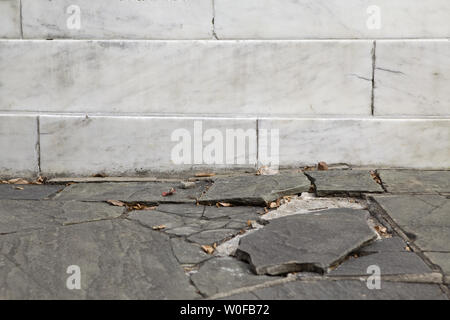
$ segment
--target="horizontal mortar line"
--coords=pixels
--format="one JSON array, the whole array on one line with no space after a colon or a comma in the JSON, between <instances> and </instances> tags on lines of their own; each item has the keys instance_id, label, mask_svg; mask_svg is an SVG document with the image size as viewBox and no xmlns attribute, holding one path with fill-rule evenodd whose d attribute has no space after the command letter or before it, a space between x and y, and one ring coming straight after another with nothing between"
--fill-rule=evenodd
<instances>
[{"instance_id":1,"label":"horizontal mortar line","mask_svg":"<svg viewBox=\"0 0 450 320\"><path fill-rule=\"evenodd\" d=\"M241 42L306 42L349 41L390 41L394 42L399 41L435 41L450 40L450 37L432 38L417 38L412 38L300 38L296 39L296 38L291 39L283 38L278 39L276 38L219 38L221 39L205 38L179 39L146 39L142 38L136 39L126 39L114 38L110 39L88 38L82 39L60 38L51 38L47 39L43 38L35 39L37 38L30 38L0 39L0 42L47 42L51 41L64 42L209 42L213 43L224 42L231 42L229 43Z\"/></svg>"},{"instance_id":2,"label":"horizontal mortar line","mask_svg":"<svg viewBox=\"0 0 450 320\"><path fill-rule=\"evenodd\" d=\"M218 113L212 114L198 113L200 114L192 113L188 114L182 113L122 113L94 112L66 112L44 111L28 111L0 110L0 116L26 115L30 116L71 117L99 117L122 118L164 118L187 119L224 119L247 120L303 120L307 119L330 120L420 120L450 120L450 115L434 115L430 116L418 115L381 116L361 115L331 115L327 114L317 115L305 115L271 114L273 115L243 114L236 115L230 114L222 114Z\"/></svg>"}]
</instances>

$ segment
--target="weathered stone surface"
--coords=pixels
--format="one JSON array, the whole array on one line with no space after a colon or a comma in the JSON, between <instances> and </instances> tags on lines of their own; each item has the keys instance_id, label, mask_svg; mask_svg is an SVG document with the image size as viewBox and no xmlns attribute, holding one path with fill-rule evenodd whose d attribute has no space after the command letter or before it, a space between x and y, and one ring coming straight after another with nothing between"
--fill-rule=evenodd
<instances>
[{"instance_id":1,"label":"weathered stone surface","mask_svg":"<svg viewBox=\"0 0 450 320\"><path fill-rule=\"evenodd\" d=\"M310 183L306 176L302 174L295 174L291 175L285 174L280 175L238 176L233 177L216 179L214 183L200 199L200 202L205 203L227 202L235 204L263 206L272 201L286 195L293 195L308 191L310 187Z\"/></svg>"},{"instance_id":2,"label":"weathered stone surface","mask_svg":"<svg viewBox=\"0 0 450 320\"><path fill-rule=\"evenodd\" d=\"M215 243L218 244L225 240L226 239L234 236L238 234L239 232L238 230L234 229L219 229L217 230L209 230L200 232L192 235L188 237L189 240L203 245L211 245Z\"/></svg>"},{"instance_id":3,"label":"weathered stone surface","mask_svg":"<svg viewBox=\"0 0 450 320\"><path fill-rule=\"evenodd\" d=\"M381 300L418 300L422 299L427 300L448 300L437 284L430 284L400 283L382 281L380 290L369 290L365 282L354 280L342 280L340 281L297 281L267 288L259 289L251 292L260 299L265 300Z\"/></svg>"},{"instance_id":4,"label":"weathered stone surface","mask_svg":"<svg viewBox=\"0 0 450 320\"><path fill-rule=\"evenodd\" d=\"M71 200L98 201L117 200L131 202L167 203L180 203L184 202L195 203L197 198L199 198L202 191L206 183L202 182L197 182L197 188L193 189L177 189L173 195L164 197L162 195L163 192L167 192L172 188L176 188L179 183L157 182L149 182L145 183L97 183L75 184L68 187L55 198L59 200Z\"/></svg>"},{"instance_id":5,"label":"weathered stone surface","mask_svg":"<svg viewBox=\"0 0 450 320\"><path fill-rule=\"evenodd\" d=\"M179 263L184 264L197 264L208 259L212 257L203 251L199 245L193 244L186 241L182 239L173 238L175 239L171 239L171 243L173 252Z\"/></svg>"},{"instance_id":6,"label":"weathered stone surface","mask_svg":"<svg viewBox=\"0 0 450 320\"><path fill-rule=\"evenodd\" d=\"M0 184L0 199L21 200L41 200L49 197L62 189L66 186L56 185L22 185L4 184Z\"/></svg>"},{"instance_id":7,"label":"weathered stone surface","mask_svg":"<svg viewBox=\"0 0 450 320\"><path fill-rule=\"evenodd\" d=\"M91 203L71 201L64 202L54 201L28 201L6 200L0 200L0 234L12 233L32 229L37 229L54 226L58 226L90 221L115 218L119 217L125 210L120 207L116 207L103 203Z\"/></svg>"},{"instance_id":8,"label":"weathered stone surface","mask_svg":"<svg viewBox=\"0 0 450 320\"><path fill-rule=\"evenodd\" d=\"M251 286L274 280L273 277L254 275L247 264L229 257L224 257L222 258L216 258L209 260L202 265L197 273L194 273L191 277L191 279L200 292L207 296L211 296L218 293L225 292L235 289Z\"/></svg>"},{"instance_id":9,"label":"weathered stone surface","mask_svg":"<svg viewBox=\"0 0 450 320\"><path fill-rule=\"evenodd\" d=\"M164 234L147 230L135 223L124 220L95 222L35 231L27 233L2 236L0 244L0 256L10 262L0 266L0 299L190 299L198 297L172 253L169 238ZM65 286L68 278L67 268L72 265L79 265L81 273L81 290L70 290Z\"/></svg>"},{"instance_id":10,"label":"weathered stone surface","mask_svg":"<svg viewBox=\"0 0 450 320\"><path fill-rule=\"evenodd\" d=\"M159 211L178 215L193 218L200 218L203 214L205 208L204 206L200 206L189 204L160 204L157 209Z\"/></svg>"},{"instance_id":11,"label":"weathered stone surface","mask_svg":"<svg viewBox=\"0 0 450 320\"><path fill-rule=\"evenodd\" d=\"M381 179L384 186L388 192L399 193L441 193L450 192L450 171L430 171L408 170L378 170Z\"/></svg>"},{"instance_id":12,"label":"weathered stone surface","mask_svg":"<svg viewBox=\"0 0 450 320\"><path fill-rule=\"evenodd\" d=\"M260 214L265 211L259 207L226 207L206 206L205 211L203 215L205 218L212 219L223 218L235 220L239 221L256 220L260 219Z\"/></svg>"},{"instance_id":13,"label":"weathered stone surface","mask_svg":"<svg viewBox=\"0 0 450 320\"><path fill-rule=\"evenodd\" d=\"M365 256L361 256L357 258L352 257L345 261L334 270L329 273L332 275L345 275L364 276L368 274L368 267L374 265L379 266L382 275L416 274L431 273L432 271L419 256L412 252L408 252L387 252L370 254Z\"/></svg>"},{"instance_id":14,"label":"weathered stone surface","mask_svg":"<svg viewBox=\"0 0 450 320\"><path fill-rule=\"evenodd\" d=\"M368 171L358 170L329 170L327 171L309 171L304 173L311 178L316 188L316 191L319 196L323 196L331 194L352 193L361 193L368 192L372 193L377 192L384 192L381 186L375 182Z\"/></svg>"},{"instance_id":15,"label":"weathered stone surface","mask_svg":"<svg viewBox=\"0 0 450 320\"><path fill-rule=\"evenodd\" d=\"M363 247L358 250L358 252L370 253L377 252L405 252L406 250L407 244L400 237L396 236L395 236L391 238L384 238L373 242L368 245Z\"/></svg>"},{"instance_id":16,"label":"weathered stone surface","mask_svg":"<svg viewBox=\"0 0 450 320\"><path fill-rule=\"evenodd\" d=\"M367 221L368 215L367 211L346 209L333 209L316 212L315 214L295 215L273 220L264 228L241 239L236 255L241 259L249 262L255 273L276 275L290 272L303 271L326 272L327 268L345 258L349 253L376 238L376 234L368 225Z\"/></svg>"},{"instance_id":17,"label":"weathered stone surface","mask_svg":"<svg viewBox=\"0 0 450 320\"><path fill-rule=\"evenodd\" d=\"M425 252L425 255L430 259L432 263L438 265L442 270L446 276L446 282L450 284L450 252Z\"/></svg>"},{"instance_id":18,"label":"weathered stone surface","mask_svg":"<svg viewBox=\"0 0 450 320\"><path fill-rule=\"evenodd\" d=\"M413 242L423 250L428 251L450 251L450 200L445 197L437 195L381 195L372 197L399 226Z\"/></svg>"}]
</instances>

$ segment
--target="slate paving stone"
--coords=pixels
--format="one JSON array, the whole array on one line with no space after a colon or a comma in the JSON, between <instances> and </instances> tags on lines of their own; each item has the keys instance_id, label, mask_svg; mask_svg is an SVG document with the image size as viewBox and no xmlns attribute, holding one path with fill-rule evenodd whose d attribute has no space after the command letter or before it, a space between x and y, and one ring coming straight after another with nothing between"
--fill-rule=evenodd
<instances>
[{"instance_id":1,"label":"slate paving stone","mask_svg":"<svg viewBox=\"0 0 450 320\"><path fill-rule=\"evenodd\" d=\"M200 246L195 244L189 243L182 239L176 238L171 239L171 243L173 252L177 259L181 264L192 264L194 265L211 258L211 255L206 254L201 248Z\"/></svg>"},{"instance_id":2,"label":"slate paving stone","mask_svg":"<svg viewBox=\"0 0 450 320\"><path fill-rule=\"evenodd\" d=\"M158 205L157 210L161 212L169 213L178 215L191 218L201 218L205 209L205 206L200 205L182 204L169 204L163 203L163 204Z\"/></svg>"},{"instance_id":3,"label":"slate paving stone","mask_svg":"<svg viewBox=\"0 0 450 320\"><path fill-rule=\"evenodd\" d=\"M369 171L357 170L329 170L327 171L309 171L305 173L307 175L312 179L315 186L317 195L322 196L338 194L351 194L372 193L383 192L382 186L375 182L371 176Z\"/></svg>"},{"instance_id":4,"label":"slate paving stone","mask_svg":"<svg viewBox=\"0 0 450 320\"><path fill-rule=\"evenodd\" d=\"M425 251L450 251L450 200L445 197L437 195L381 195L372 197L417 246Z\"/></svg>"},{"instance_id":5,"label":"slate paving stone","mask_svg":"<svg viewBox=\"0 0 450 320\"><path fill-rule=\"evenodd\" d=\"M232 290L259 284L277 279L277 277L259 276L253 274L247 264L230 257L223 257L219 258L214 258L207 261L201 266L197 273L191 274L191 280L203 295L210 296L220 293L227 292Z\"/></svg>"},{"instance_id":6,"label":"slate paving stone","mask_svg":"<svg viewBox=\"0 0 450 320\"><path fill-rule=\"evenodd\" d=\"M439 286L435 284L402 283L382 281L380 290L368 289L366 282L355 280L341 280L339 281L297 281L275 286L252 291L253 294L262 300L448 300L447 296L443 293ZM228 298L232 299L233 295Z\"/></svg>"},{"instance_id":7,"label":"slate paving stone","mask_svg":"<svg viewBox=\"0 0 450 320\"><path fill-rule=\"evenodd\" d=\"M376 238L376 234L367 224L368 212L363 210L341 209L331 209L317 212L313 214L293 215L273 220L263 228L244 237L240 241L236 256L242 260L249 262L256 274L266 274L275 275L300 271L310 271L324 273L332 265L344 259L347 255Z\"/></svg>"},{"instance_id":8,"label":"slate paving stone","mask_svg":"<svg viewBox=\"0 0 450 320\"><path fill-rule=\"evenodd\" d=\"M226 207L206 206L204 212L203 217L210 219L227 218L239 221L257 220L261 218L261 214L265 211L259 207L249 207L245 206L231 207Z\"/></svg>"},{"instance_id":9,"label":"slate paving stone","mask_svg":"<svg viewBox=\"0 0 450 320\"><path fill-rule=\"evenodd\" d=\"M450 192L450 171L442 171L396 170L377 170L384 186L388 192L397 193L443 193Z\"/></svg>"},{"instance_id":10,"label":"slate paving stone","mask_svg":"<svg viewBox=\"0 0 450 320\"><path fill-rule=\"evenodd\" d=\"M5 235L0 238L0 257L8 262L0 264L0 299L194 299L199 297L172 253L170 239L162 233L150 231L133 222L121 219L80 224L43 230L37 230L21 234ZM65 286L68 278L67 270L70 265L79 265L81 274L81 290L70 290Z\"/></svg>"},{"instance_id":11,"label":"slate paving stone","mask_svg":"<svg viewBox=\"0 0 450 320\"><path fill-rule=\"evenodd\" d=\"M405 241L401 238L397 236L392 237L380 239L373 242L368 245L363 247L358 250L358 252L366 253L385 252L405 252L407 245Z\"/></svg>"},{"instance_id":12,"label":"slate paving stone","mask_svg":"<svg viewBox=\"0 0 450 320\"><path fill-rule=\"evenodd\" d=\"M419 256L412 252L403 252L387 252L370 254L356 258L351 257L329 273L332 275L339 275L360 276L371 274L367 272L369 266L375 265L379 267L382 275L420 274L431 273L432 271Z\"/></svg>"},{"instance_id":13,"label":"slate paving stone","mask_svg":"<svg viewBox=\"0 0 450 320\"><path fill-rule=\"evenodd\" d=\"M200 199L200 203L214 204L218 202L225 202L239 205L264 206L270 202L274 201L283 196L298 194L308 191L311 184L305 175L301 174L282 174L278 175L241 176L214 179L214 184L204 193Z\"/></svg>"},{"instance_id":14,"label":"slate paving stone","mask_svg":"<svg viewBox=\"0 0 450 320\"><path fill-rule=\"evenodd\" d=\"M36 201L0 200L0 234L12 233L32 229L44 228L53 226L64 225L106 219L117 218L123 214L125 208L111 206L105 203L91 203L72 201Z\"/></svg>"},{"instance_id":15,"label":"slate paving stone","mask_svg":"<svg viewBox=\"0 0 450 320\"><path fill-rule=\"evenodd\" d=\"M217 230L209 230L200 232L192 235L188 237L188 240L195 242L202 245L213 245L214 243L219 244L225 240L239 234L239 230L233 229L219 229Z\"/></svg>"},{"instance_id":16,"label":"slate paving stone","mask_svg":"<svg viewBox=\"0 0 450 320\"><path fill-rule=\"evenodd\" d=\"M151 182L141 183L137 182L123 183L86 183L74 184L68 187L54 198L60 200L106 201L109 200L118 200L126 202L168 203L195 203L208 183L203 181L197 183L197 187L192 189L178 189L179 183L175 182ZM170 190L171 188L175 188L175 193L170 196L163 197L162 193Z\"/></svg>"},{"instance_id":17,"label":"slate paving stone","mask_svg":"<svg viewBox=\"0 0 450 320\"><path fill-rule=\"evenodd\" d=\"M430 259L432 263L439 266L442 270L446 276L447 280L445 281L449 282L450 278L450 252L425 252L424 254Z\"/></svg>"},{"instance_id":18,"label":"slate paving stone","mask_svg":"<svg viewBox=\"0 0 450 320\"><path fill-rule=\"evenodd\" d=\"M40 200L48 198L59 191L65 188L65 186L59 185L20 185L4 184L0 184L0 200L6 199L11 200Z\"/></svg>"}]
</instances>

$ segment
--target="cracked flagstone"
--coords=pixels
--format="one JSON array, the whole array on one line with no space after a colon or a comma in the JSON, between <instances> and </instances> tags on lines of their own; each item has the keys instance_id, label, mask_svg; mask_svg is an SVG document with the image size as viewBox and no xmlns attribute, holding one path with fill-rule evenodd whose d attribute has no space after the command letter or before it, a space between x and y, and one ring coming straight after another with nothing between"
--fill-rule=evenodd
<instances>
[{"instance_id":1,"label":"cracked flagstone","mask_svg":"<svg viewBox=\"0 0 450 320\"><path fill-rule=\"evenodd\" d=\"M143 183L135 182L127 183L86 183L74 184L68 187L56 196L55 199L60 200L100 201L115 200L126 202L161 203L195 203L200 196L207 184L206 182L197 182L196 188L190 189L183 189L179 188L179 182L147 182ZM175 194L166 197L162 196L162 192L168 192L171 188L175 188Z\"/></svg>"},{"instance_id":2,"label":"cracked flagstone","mask_svg":"<svg viewBox=\"0 0 450 320\"><path fill-rule=\"evenodd\" d=\"M59 191L65 188L65 186L59 185L22 185L4 184L0 184L0 199L17 200L40 200L45 199L49 197Z\"/></svg>"},{"instance_id":3,"label":"cracked flagstone","mask_svg":"<svg viewBox=\"0 0 450 320\"><path fill-rule=\"evenodd\" d=\"M376 195L372 197L402 230L411 241L420 248L425 251L450 251L450 200L445 197L436 195Z\"/></svg>"},{"instance_id":4,"label":"cracked flagstone","mask_svg":"<svg viewBox=\"0 0 450 320\"><path fill-rule=\"evenodd\" d=\"M169 236L146 229L132 222L124 220L110 220L35 231L25 233L1 236L0 257L0 299L193 299L199 297L172 253ZM81 290L69 290L66 285L68 277L67 268L72 265L80 266Z\"/></svg>"},{"instance_id":5,"label":"cracked flagstone","mask_svg":"<svg viewBox=\"0 0 450 320\"><path fill-rule=\"evenodd\" d=\"M310 182L304 174L282 174L280 175L239 176L224 178L219 178L215 179L214 184L204 193L200 199L200 203L205 203L214 204L218 202L223 202L241 205L245 205L264 206L273 201L283 196L299 194L310 190Z\"/></svg>"},{"instance_id":6,"label":"cracked flagstone","mask_svg":"<svg viewBox=\"0 0 450 320\"><path fill-rule=\"evenodd\" d=\"M122 215L124 208L111 206L105 203L91 203L72 201L28 201L6 200L0 200L0 234L12 233L32 229L46 228L47 227L72 224L91 221L116 218Z\"/></svg>"},{"instance_id":7,"label":"cracked flagstone","mask_svg":"<svg viewBox=\"0 0 450 320\"><path fill-rule=\"evenodd\" d=\"M214 258L204 263L197 272L191 276L192 281L202 294L209 296L222 292L226 292L231 290L254 285L277 279L273 277L263 276L257 276L252 273L248 265L245 263L229 257L222 257L220 258Z\"/></svg>"},{"instance_id":8,"label":"cracked flagstone","mask_svg":"<svg viewBox=\"0 0 450 320\"><path fill-rule=\"evenodd\" d=\"M446 193L450 192L450 171L430 171L408 170L377 170L384 186L388 192L397 193Z\"/></svg>"},{"instance_id":9,"label":"cracked flagstone","mask_svg":"<svg viewBox=\"0 0 450 320\"><path fill-rule=\"evenodd\" d=\"M382 187L377 183L374 180L371 176L369 171L357 170L329 170L325 171L308 171L304 173L312 178L318 196L323 196L337 194L343 194L358 195L362 193L372 193L383 192Z\"/></svg>"},{"instance_id":10,"label":"cracked flagstone","mask_svg":"<svg viewBox=\"0 0 450 320\"><path fill-rule=\"evenodd\" d=\"M272 220L263 228L242 238L236 253L237 257L245 261L249 262L256 274L267 274L274 275L300 271L326 272L329 267L344 259L347 255L376 238L376 233L368 226L368 212L363 210L341 209L333 209L315 212L314 214L294 215Z\"/></svg>"},{"instance_id":11,"label":"cracked flagstone","mask_svg":"<svg viewBox=\"0 0 450 320\"><path fill-rule=\"evenodd\" d=\"M381 281L381 290L369 289L365 281L351 280L342 280L338 281L296 281L251 291L252 294L261 300L380 300L449 300L437 284L427 284L405 283ZM234 299L234 296L229 296L228 299ZM249 297L249 292L243 296Z\"/></svg>"},{"instance_id":12,"label":"cracked flagstone","mask_svg":"<svg viewBox=\"0 0 450 320\"><path fill-rule=\"evenodd\" d=\"M442 270L446 277L446 282L450 284L450 252L425 252L424 254L430 259L432 263L439 266Z\"/></svg>"}]
</instances>

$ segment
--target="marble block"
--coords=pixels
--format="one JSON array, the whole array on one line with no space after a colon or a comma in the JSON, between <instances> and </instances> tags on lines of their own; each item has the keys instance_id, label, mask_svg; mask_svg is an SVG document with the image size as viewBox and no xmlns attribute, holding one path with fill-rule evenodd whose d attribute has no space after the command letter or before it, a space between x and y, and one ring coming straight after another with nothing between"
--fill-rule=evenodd
<instances>
[{"instance_id":1,"label":"marble block","mask_svg":"<svg viewBox=\"0 0 450 320\"><path fill-rule=\"evenodd\" d=\"M58 112L82 112L158 114L209 115L301 114L366 115L371 114L372 41L140 41L28 40L0 42L0 108L4 110L16 110Z\"/></svg>"}]
</instances>

